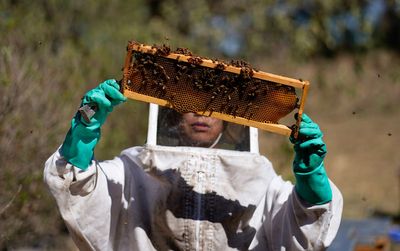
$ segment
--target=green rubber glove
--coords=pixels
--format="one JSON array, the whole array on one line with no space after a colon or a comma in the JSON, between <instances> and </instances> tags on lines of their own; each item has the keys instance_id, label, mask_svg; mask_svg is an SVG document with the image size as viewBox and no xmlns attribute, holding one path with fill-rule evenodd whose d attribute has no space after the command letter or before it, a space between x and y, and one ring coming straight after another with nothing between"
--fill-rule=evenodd
<instances>
[{"instance_id":1,"label":"green rubber glove","mask_svg":"<svg viewBox=\"0 0 400 251\"><path fill-rule=\"evenodd\" d=\"M82 99L81 107L87 104L96 107L96 112L89 122L85 121L78 111L71 122L71 127L66 136L61 149L62 156L71 164L83 170L87 169L93 157L94 149L101 136L100 128L106 120L107 116L113 109L117 105L127 100L120 91L118 83L114 80L107 80L95 88L86 93Z\"/></svg>"},{"instance_id":2,"label":"green rubber glove","mask_svg":"<svg viewBox=\"0 0 400 251\"><path fill-rule=\"evenodd\" d=\"M293 169L296 179L296 183L295 188L300 197L310 203L315 204L323 204L332 200L332 192L324 166L323 161L327 153L325 144L322 139L323 135L318 125L311 120L306 114L303 114L299 129L299 133L297 139L290 137L291 142L294 144L295 156L293 163Z\"/></svg>"}]
</instances>

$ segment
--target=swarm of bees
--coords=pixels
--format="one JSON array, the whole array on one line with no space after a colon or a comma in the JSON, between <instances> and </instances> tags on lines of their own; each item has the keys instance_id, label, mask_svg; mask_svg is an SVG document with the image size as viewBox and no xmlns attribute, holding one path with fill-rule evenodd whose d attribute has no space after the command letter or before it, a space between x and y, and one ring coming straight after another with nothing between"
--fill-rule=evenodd
<instances>
[{"instance_id":1,"label":"swarm of bees","mask_svg":"<svg viewBox=\"0 0 400 251\"><path fill-rule=\"evenodd\" d=\"M279 119L285 116L300 105L294 87L252 77L256 71L245 61L233 61L226 63L220 60L211 60L215 63L213 68L202 66L204 58L193 55L188 49L182 48L173 51L166 45L158 46L154 45L155 53L135 52L132 56L132 61L128 73L128 89L135 92L169 101L169 106L180 112L207 112L212 113L217 112L267 123L277 123ZM190 57L185 61L176 60L165 57L171 53L179 54ZM226 66L233 66L241 68L239 74L226 71Z\"/></svg>"}]
</instances>

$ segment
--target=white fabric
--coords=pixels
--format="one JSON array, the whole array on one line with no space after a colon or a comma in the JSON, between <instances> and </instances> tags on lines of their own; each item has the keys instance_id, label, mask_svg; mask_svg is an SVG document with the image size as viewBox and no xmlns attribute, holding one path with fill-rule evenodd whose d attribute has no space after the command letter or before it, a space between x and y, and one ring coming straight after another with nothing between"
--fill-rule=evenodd
<instances>
[{"instance_id":1,"label":"white fabric","mask_svg":"<svg viewBox=\"0 0 400 251\"><path fill-rule=\"evenodd\" d=\"M335 236L339 226L342 212L342 198L338 189L331 183L333 194L332 202L322 205L308 205L298 197L291 182L284 181L275 172L270 162L264 157L253 153L214 149L182 147L146 146L129 148L112 160L96 163L94 160L88 170L83 171L67 163L57 151L46 161L44 175L45 181L56 200L60 211L75 242L81 250L242 250L324 250L331 242Z\"/></svg>"}]
</instances>

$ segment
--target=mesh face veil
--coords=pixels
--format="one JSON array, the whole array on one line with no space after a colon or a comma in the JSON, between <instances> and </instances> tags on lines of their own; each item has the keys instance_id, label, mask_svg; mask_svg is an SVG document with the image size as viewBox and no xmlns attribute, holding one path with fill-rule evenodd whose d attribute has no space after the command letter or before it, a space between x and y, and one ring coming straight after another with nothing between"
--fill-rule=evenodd
<instances>
[{"instance_id":1,"label":"mesh face veil","mask_svg":"<svg viewBox=\"0 0 400 251\"><path fill-rule=\"evenodd\" d=\"M215 148L231 150L250 151L250 138L249 127L227 122L221 120L192 113L186 113L182 114L172 109L164 107L160 107L157 120L157 144L167 146L185 146L198 147Z\"/></svg>"}]
</instances>

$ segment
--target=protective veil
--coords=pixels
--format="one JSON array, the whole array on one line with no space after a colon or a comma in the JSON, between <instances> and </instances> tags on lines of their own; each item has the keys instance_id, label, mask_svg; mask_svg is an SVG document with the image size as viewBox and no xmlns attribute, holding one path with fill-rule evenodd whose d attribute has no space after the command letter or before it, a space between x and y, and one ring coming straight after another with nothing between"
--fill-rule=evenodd
<instances>
[{"instance_id":1,"label":"protective veil","mask_svg":"<svg viewBox=\"0 0 400 251\"><path fill-rule=\"evenodd\" d=\"M290 182L285 181L276 174L270 162L264 157L255 152L243 151L249 145L240 140L230 140L236 137L228 137L233 146L232 150L213 148L147 144L142 147L134 147L123 151L120 156L108 161L98 162L94 160L85 171L71 165L61 155L58 149L45 163L45 180L56 200L61 213L75 242L81 250L322 250L331 243L339 227L342 210L342 196L332 182L332 201L321 205L312 205L301 199ZM215 145L227 145L221 143L222 135ZM159 125L158 131L163 132Z\"/></svg>"}]
</instances>

